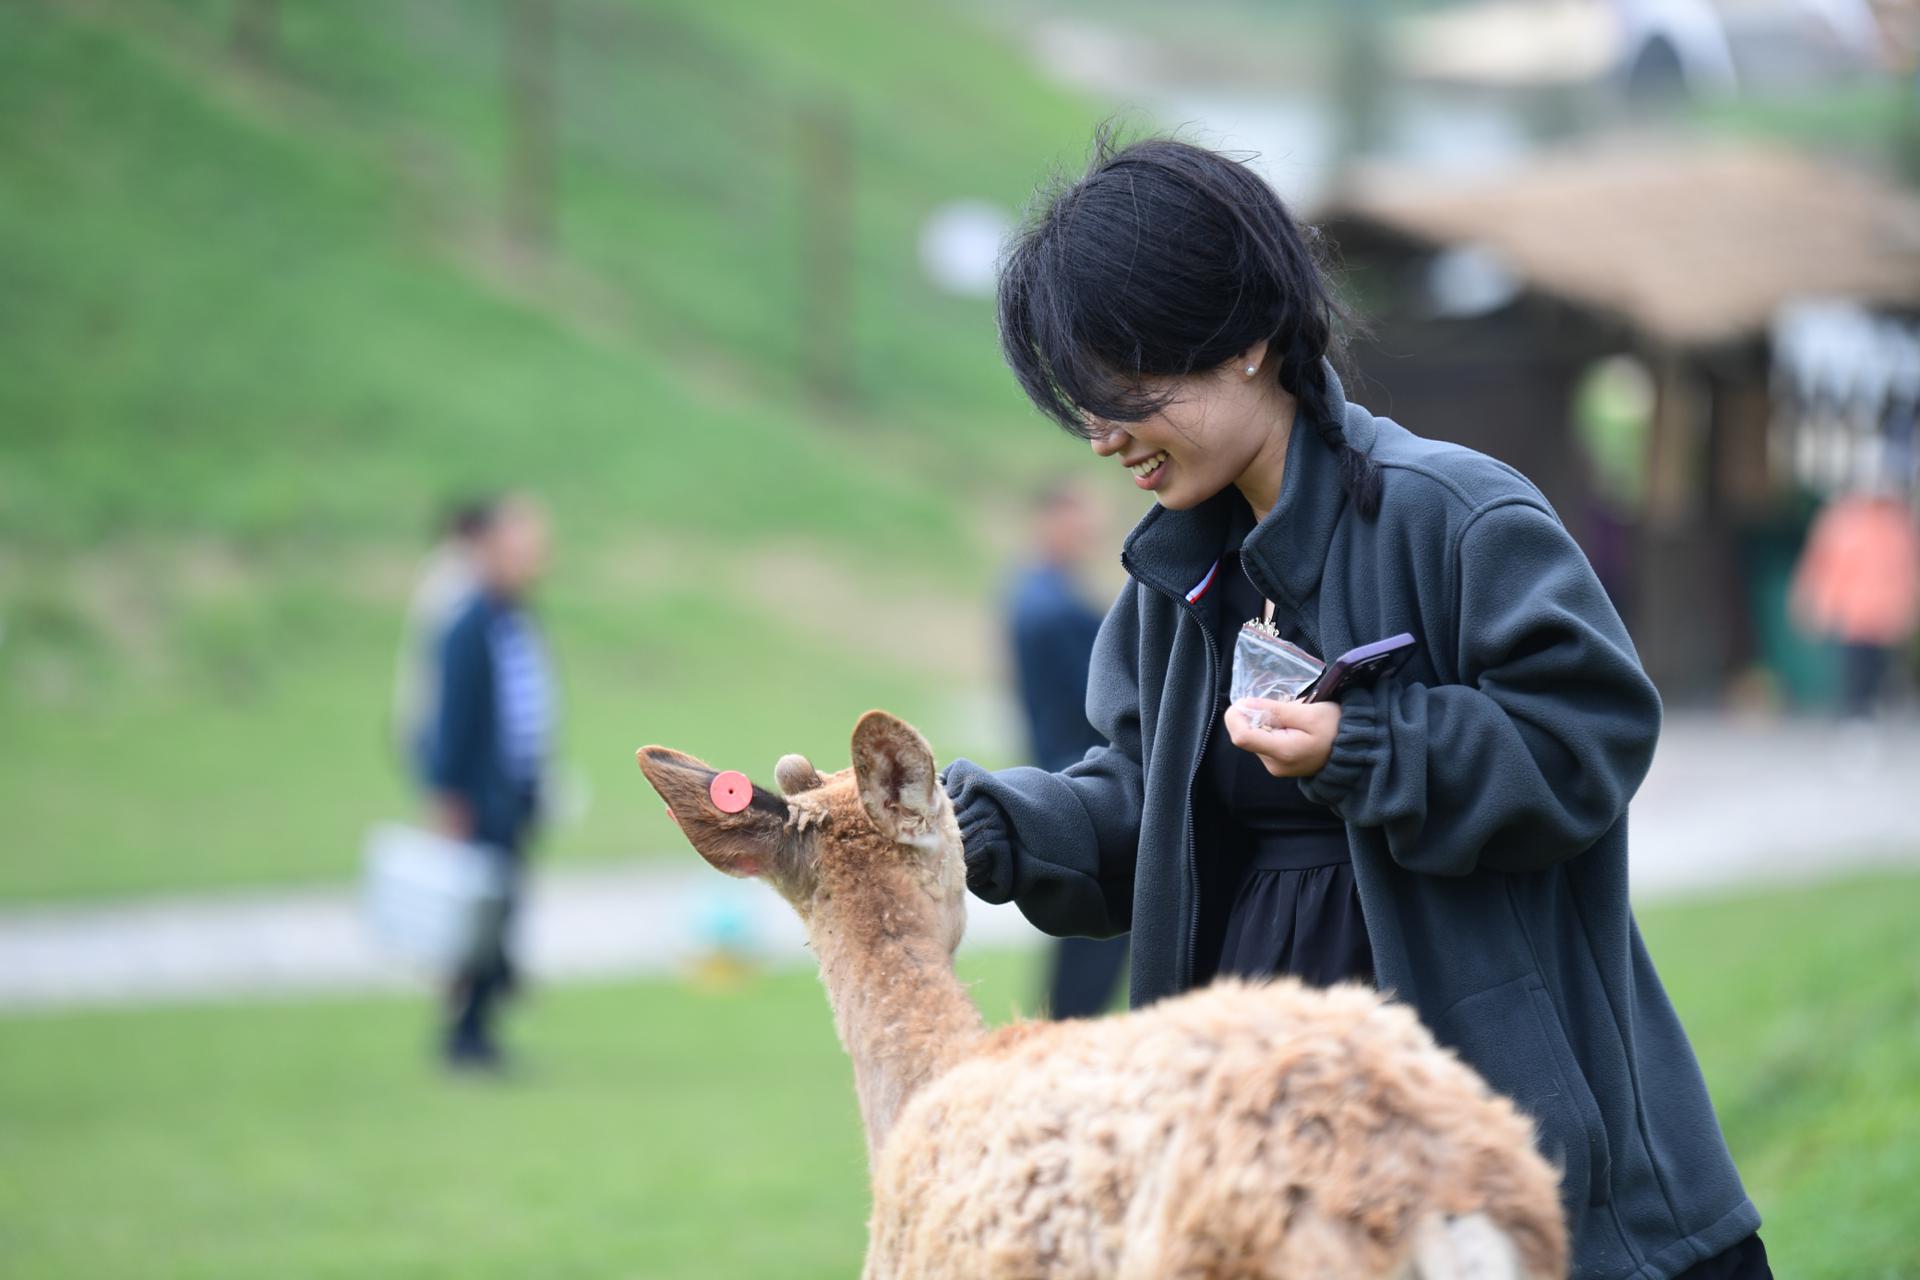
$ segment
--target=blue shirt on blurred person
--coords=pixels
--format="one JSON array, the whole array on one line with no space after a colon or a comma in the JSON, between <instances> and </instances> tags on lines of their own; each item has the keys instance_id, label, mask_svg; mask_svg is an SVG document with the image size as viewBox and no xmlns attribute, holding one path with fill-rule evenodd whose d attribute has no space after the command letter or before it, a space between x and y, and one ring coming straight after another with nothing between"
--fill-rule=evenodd
<instances>
[{"instance_id":1,"label":"blue shirt on blurred person","mask_svg":"<svg viewBox=\"0 0 1920 1280\"><path fill-rule=\"evenodd\" d=\"M1085 705L1089 659L1102 616L1079 597L1065 568L1048 562L1028 567L1015 578L1009 593L1009 612L1016 671L1016 685L1027 725L1032 762L1044 769L1057 772L1080 760L1088 749L1104 741L1086 720Z\"/></svg>"},{"instance_id":2,"label":"blue shirt on blurred person","mask_svg":"<svg viewBox=\"0 0 1920 1280\"><path fill-rule=\"evenodd\" d=\"M509 852L520 851L534 816L552 723L552 679L546 656L530 617L518 604L484 590L475 594L447 632L442 648L441 683L436 727L431 737L428 778L436 793L459 800L470 821L469 839Z\"/></svg>"}]
</instances>

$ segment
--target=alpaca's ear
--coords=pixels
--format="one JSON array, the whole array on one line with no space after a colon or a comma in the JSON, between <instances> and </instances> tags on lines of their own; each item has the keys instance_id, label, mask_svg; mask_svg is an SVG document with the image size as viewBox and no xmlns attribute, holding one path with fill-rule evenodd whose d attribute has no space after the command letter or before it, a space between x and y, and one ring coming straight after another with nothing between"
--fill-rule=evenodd
<instances>
[{"instance_id":1,"label":"alpaca's ear","mask_svg":"<svg viewBox=\"0 0 1920 1280\"><path fill-rule=\"evenodd\" d=\"M862 805L878 830L893 841L932 850L939 846L940 786L931 748L916 730L886 712L870 710L857 724L852 739L853 768Z\"/></svg>"},{"instance_id":2,"label":"alpaca's ear","mask_svg":"<svg viewBox=\"0 0 1920 1280\"><path fill-rule=\"evenodd\" d=\"M745 804L723 806L716 797L716 778L720 779L719 796L727 797L727 778L693 757L663 747L649 746L637 752L639 764L650 783L667 803L669 811L699 853L717 869L740 878L770 875L788 851L786 830L788 810L785 800L756 786L739 797Z\"/></svg>"}]
</instances>

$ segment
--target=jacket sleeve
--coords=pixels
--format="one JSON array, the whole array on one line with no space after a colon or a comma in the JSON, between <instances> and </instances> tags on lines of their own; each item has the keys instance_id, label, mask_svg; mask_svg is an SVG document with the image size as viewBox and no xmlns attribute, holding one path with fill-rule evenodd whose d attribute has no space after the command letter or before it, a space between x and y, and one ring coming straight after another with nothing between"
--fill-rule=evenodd
<instances>
[{"instance_id":1,"label":"jacket sleeve","mask_svg":"<svg viewBox=\"0 0 1920 1280\"><path fill-rule=\"evenodd\" d=\"M944 775L963 835L969 888L986 902L1014 901L1037 928L1057 936L1109 936L1128 931L1143 792L1137 662L1139 626L1135 585L1129 583L1102 625L1092 655L1088 685L1087 718L1108 742L1090 749L1082 760L1057 774L1029 766L993 772L964 759L953 762Z\"/></svg>"},{"instance_id":2,"label":"jacket sleeve","mask_svg":"<svg viewBox=\"0 0 1920 1280\"><path fill-rule=\"evenodd\" d=\"M1660 723L1661 705L1620 621L1584 555L1552 514L1531 502L1517 501L1483 510L1462 531L1457 554L1459 684L1429 686L1391 681L1346 695L1331 757L1319 774L1301 781L1302 792L1354 825L1381 829L1394 859L1410 871L1463 876L1479 868L1513 872L1540 869L1585 851L1617 823L1650 766Z\"/></svg>"},{"instance_id":3,"label":"jacket sleeve","mask_svg":"<svg viewBox=\"0 0 1920 1280\"><path fill-rule=\"evenodd\" d=\"M484 753L492 744L482 740L482 717L490 673L482 616L471 612L448 630L442 643L436 723L428 769L428 780L436 791L469 795L477 789Z\"/></svg>"}]
</instances>

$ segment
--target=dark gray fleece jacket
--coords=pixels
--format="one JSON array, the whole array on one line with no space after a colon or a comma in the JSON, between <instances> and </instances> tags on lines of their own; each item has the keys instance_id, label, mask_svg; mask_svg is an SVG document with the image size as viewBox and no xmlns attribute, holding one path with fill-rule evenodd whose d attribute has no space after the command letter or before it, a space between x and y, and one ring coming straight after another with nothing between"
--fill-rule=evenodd
<instances>
[{"instance_id":1,"label":"dark gray fleece jacket","mask_svg":"<svg viewBox=\"0 0 1920 1280\"><path fill-rule=\"evenodd\" d=\"M1280 500L1243 544L1243 563L1287 632L1327 656L1406 630L1421 644L1397 678L1347 694L1330 762L1301 789L1345 820L1379 986L1412 1005L1432 1031L1537 1120L1541 1148L1559 1165L1579 1278L1663 1280L1743 1239L1760 1225L1732 1164L1692 1051L1640 939L1628 901L1627 806L1653 758L1660 701L1590 565L1538 491L1513 468L1458 446L1424 439L1345 400L1334 380L1331 403L1350 441L1383 468L1383 499L1377 519L1362 519L1343 494L1335 455L1305 423L1292 434ZM1133 934L1131 997L1136 1006L1188 989L1196 980L1195 938L1205 846L1195 847L1193 784L1204 750L1230 750L1216 706L1214 623L1201 603L1225 539L1231 493L1185 512L1154 508L1128 538L1122 559L1131 577L1101 628L1089 680L1088 717L1109 741L1060 774L1024 767L994 773L959 760L945 774L965 836L969 886L987 902L1015 901L1033 924L1054 935Z\"/></svg>"}]
</instances>

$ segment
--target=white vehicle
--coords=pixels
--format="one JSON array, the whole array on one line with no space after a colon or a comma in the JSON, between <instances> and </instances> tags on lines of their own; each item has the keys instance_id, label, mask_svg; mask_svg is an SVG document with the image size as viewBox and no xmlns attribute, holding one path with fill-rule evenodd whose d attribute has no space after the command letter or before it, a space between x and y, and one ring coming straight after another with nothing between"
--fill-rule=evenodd
<instances>
[{"instance_id":1,"label":"white vehicle","mask_svg":"<svg viewBox=\"0 0 1920 1280\"><path fill-rule=\"evenodd\" d=\"M1911 0L1637 0L1484 0L1402 20L1396 27L1394 44L1399 66L1415 79L1492 88L1522 89L1614 83L1630 98L1710 97L1848 79L1886 68L1911 70L1911 35L1920 16Z\"/></svg>"}]
</instances>

